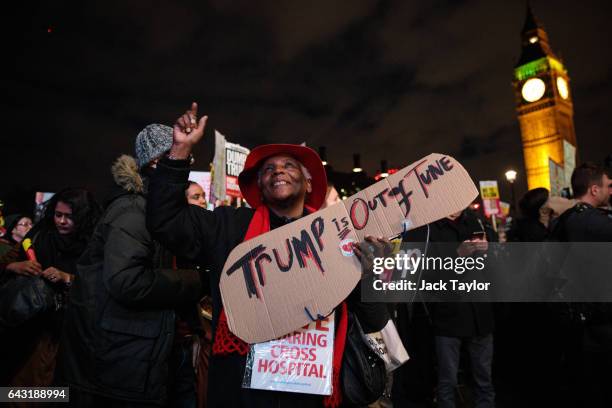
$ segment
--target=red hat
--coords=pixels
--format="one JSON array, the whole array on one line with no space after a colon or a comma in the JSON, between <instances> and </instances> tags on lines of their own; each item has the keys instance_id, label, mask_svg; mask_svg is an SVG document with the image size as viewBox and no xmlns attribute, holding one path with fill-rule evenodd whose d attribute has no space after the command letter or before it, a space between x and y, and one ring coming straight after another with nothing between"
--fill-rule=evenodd
<instances>
[{"instance_id":1,"label":"red hat","mask_svg":"<svg viewBox=\"0 0 612 408\"><path fill-rule=\"evenodd\" d=\"M245 166L238 179L241 193L251 207L256 208L263 204L261 191L257 183L257 172L265 159L277 155L288 155L294 157L310 172L311 178L312 192L306 195L305 204L316 209L320 208L325 200L327 188L327 179L325 170L319 155L312 149L305 146L290 144L269 144L259 146L253 149L246 158Z\"/></svg>"}]
</instances>

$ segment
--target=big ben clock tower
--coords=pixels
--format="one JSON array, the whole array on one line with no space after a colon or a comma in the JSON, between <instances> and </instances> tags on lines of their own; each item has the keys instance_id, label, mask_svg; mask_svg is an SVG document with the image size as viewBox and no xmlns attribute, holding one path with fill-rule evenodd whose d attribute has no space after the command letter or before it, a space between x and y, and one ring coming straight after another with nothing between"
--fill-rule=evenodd
<instances>
[{"instance_id":1,"label":"big ben clock tower","mask_svg":"<svg viewBox=\"0 0 612 408\"><path fill-rule=\"evenodd\" d=\"M515 101L520 126L527 179L529 189L544 187L557 194L560 188L569 186L569 178L575 164L575 153L576 139L573 120L573 107L568 74L562 62L551 50L547 33L533 14L528 3L525 23L521 33L522 41L521 57L515 66L513 84L515 92Z\"/></svg>"}]
</instances>

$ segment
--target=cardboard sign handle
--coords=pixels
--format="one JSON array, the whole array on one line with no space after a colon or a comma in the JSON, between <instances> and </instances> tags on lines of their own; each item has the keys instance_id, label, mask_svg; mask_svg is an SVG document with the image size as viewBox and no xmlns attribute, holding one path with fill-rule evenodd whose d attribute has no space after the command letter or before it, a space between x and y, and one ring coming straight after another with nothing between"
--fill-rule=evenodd
<instances>
[{"instance_id":1,"label":"cardboard sign handle","mask_svg":"<svg viewBox=\"0 0 612 408\"><path fill-rule=\"evenodd\" d=\"M318 313L317 314L317 318L315 319L306 306L305 308L304 306L304 310L307 315L313 322L319 320L321 320L327 317L328 316L324 316ZM332 312L333 314L333 311Z\"/></svg>"}]
</instances>

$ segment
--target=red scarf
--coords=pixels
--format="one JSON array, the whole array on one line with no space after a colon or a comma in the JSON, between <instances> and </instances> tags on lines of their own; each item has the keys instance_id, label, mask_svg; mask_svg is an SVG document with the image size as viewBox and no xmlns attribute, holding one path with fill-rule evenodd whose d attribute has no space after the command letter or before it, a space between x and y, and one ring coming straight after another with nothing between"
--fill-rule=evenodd
<instances>
[{"instance_id":1,"label":"red scarf","mask_svg":"<svg viewBox=\"0 0 612 408\"><path fill-rule=\"evenodd\" d=\"M343 302L340 307L340 313L334 346L333 371L332 386L333 394L324 398L323 405L328 408L334 408L339 406L342 400L340 381L340 373L342 358L344 350L348 323L346 304ZM226 315L222 308L218 321L212 351L213 355L227 355L235 353L241 355L246 356L249 350L249 345L233 334L229 329ZM245 241L270 231L270 216L269 209L264 206L260 206L255 211L244 238ZM315 210L306 206L307 211L314 212Z\"/></svg>"}]
</instances>

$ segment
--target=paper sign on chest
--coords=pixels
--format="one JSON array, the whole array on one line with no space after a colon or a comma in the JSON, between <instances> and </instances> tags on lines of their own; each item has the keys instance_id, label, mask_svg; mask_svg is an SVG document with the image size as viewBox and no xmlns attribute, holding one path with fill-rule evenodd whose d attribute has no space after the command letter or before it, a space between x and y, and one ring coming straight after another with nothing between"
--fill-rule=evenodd
<instances>
[{"instance_id":1,"label":"paper sign on chest","mask_svg":"<svg viewBox=\"0 0 612 408\"><path fill-rule=\"evenodd\" d=\"M362 274L360 263L353 253L352 245L362 241L368 235L390 238L403 232L435 221L467 207L479 193L466 170L452 157L440 154L431 154L339 203L243 243L233 249L225 264L221 278L220 288L230 330L246 342L255 343L274 339L291 332L321 316L326 316L354 289Z\"/></svg>"}]
</instances>

